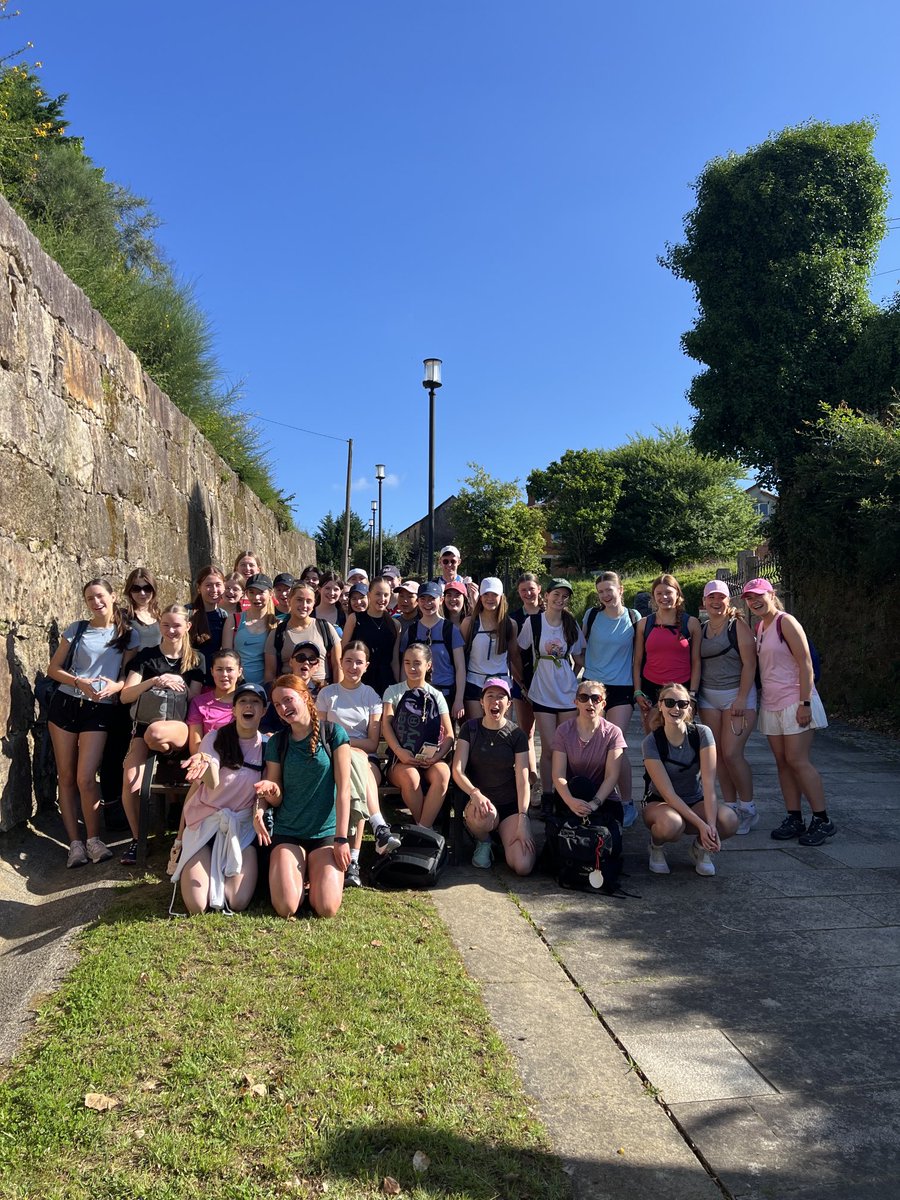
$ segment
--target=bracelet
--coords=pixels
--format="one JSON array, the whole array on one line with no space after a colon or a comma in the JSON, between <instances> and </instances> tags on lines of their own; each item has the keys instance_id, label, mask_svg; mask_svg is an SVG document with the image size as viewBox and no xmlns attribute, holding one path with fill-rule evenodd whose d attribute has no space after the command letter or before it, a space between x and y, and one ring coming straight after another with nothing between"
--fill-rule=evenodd
<instances>
[{"instance_id":1,"label":"bracelet","mask_svg":"<svg viewBox=\"0 0 900 1200\"><path fill-rule=\"evenodd\" d=\"M635 699L639 697L646 699L648 698L646 694L641 690L635 690L633 694Z\"/></svg>"},{"instance_id":2,"label":"bracelet","mask_svg":"<svg viewBox=\"0 0 900 1200\"><path fill-rule=\"evenodd\" d=\"M349 844L349 838L345 836L334 836L334 844Z\"/></svg>"}]
</instances>

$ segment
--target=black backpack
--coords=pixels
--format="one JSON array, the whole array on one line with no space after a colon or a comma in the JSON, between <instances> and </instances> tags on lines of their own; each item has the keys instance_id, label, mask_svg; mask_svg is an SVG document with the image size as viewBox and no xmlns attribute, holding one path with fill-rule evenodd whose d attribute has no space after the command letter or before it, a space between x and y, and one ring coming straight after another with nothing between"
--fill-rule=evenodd
<instances>
[{"instance_id":1,"label":"black backpack","mask_svg":"<svg viewBox=\"0 0 900 1200\"><path fill-rule=\"evenodd\" d=\"M619 801L607 799L598 810L582 818L567 810L567 815L561 818L555 810L545 819L545 862L555 873L560 887L610 895L617 893L623 865L622 837L621 832L622 807ZM595 789L590 780L580 777L569 780L569 790L576 798L590 801Z\"/></svg>"},{"instance_id":2,"label":"black backpack","mask_svg":"<svg viewBox=\"0 0 900 1200\"><path fill-rule=\"evenodd\" d=\"M687 727L687 734L689 746L692 751L692 756L690 762L686 764L678 764L678 770L683 771L692 770L699 759L700 743L700 733L696 724L690 723ZM670 744L662 726L653 731L653 735L661 763L665 764L669 758ZM645 769L644 774L645 791L644 796L644 803L653 798L656 794L652 792L652 787L649 775Z\"/></svg>"},{"instance_id":3,"label":"black backpack","mask_svg":"<svg viewBox=\"0 0 900 1200\"><path fill-rule=\"evenodd\" d=\"M331 682L331 671L329 657L329 652L337 643L331 626L327 621L317 618L314 623L325 647L324 655L325 661L326 681ZM281 674L281 667L283 648L286 635L287 621L281 621L275 630L273 643L276 659L276 670Z\"/></svg>"},{"instance_id":4,"label":"black backpack","mask_svg":"<svg viewBox=\"0 0 900 1200\"><path fill-rule=\"evenodd\" d=\"M448 860L448 849L445 838L433 829L414 824L392 826L392 831L402 838L400 847L382 856L378 856L371 869L370 876L372 883L385 888L404 888L421 889L433 887L437 882Z\"/></svg>"},{"instance_id":5,"label":"black backpack","mask_svg":"<svg viewBox=\"0 0 900 1200\"><path fill-rule=\"evenodd\" d=\"M412 755L418 755L426 744L439 745L443 735L442 722L437 700L433 694L424 688L410 688L401 696L397 702L392 720L392 729L397 741L402 748Z\"/></svg>"}]
</instances>

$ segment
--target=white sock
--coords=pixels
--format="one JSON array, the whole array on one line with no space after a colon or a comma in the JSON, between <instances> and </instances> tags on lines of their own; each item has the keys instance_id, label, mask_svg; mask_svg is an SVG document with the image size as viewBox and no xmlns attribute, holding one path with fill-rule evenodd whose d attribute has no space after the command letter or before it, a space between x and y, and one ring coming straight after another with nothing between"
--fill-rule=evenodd
<instances>
[{"instance_id":1,"label":"white sock","mask_svg":"<svg viewBox=\"0 0 900 1200\"><path fill-rule=\"evenodd\" d=\"M383 825L387 825L387 823L380 812L369 814L368 819L373 833L377 832L378 828Z\"/></svg>"},{"instance_id":2,"label":"white sock","mask_svg":"<svg viewBox=\"0 0 900 1200\"><path fill-rule=\"evenodd\" d=\"M358 862L359 860L360 852L359 848L352 848L351 851L351 862Z\"/></svg>"}]
</instances>

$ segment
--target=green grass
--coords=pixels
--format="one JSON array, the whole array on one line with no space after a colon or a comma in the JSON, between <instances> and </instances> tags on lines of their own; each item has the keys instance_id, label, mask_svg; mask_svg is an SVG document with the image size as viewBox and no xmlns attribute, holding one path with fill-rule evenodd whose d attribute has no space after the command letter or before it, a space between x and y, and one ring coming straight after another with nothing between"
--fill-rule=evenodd
<instances>
[{"instance_id":1,"label":"green grass","mask_svg":"<svg viewBox=\"0 0 900 1200\"><path fill-rule=\"evenodd\" d=\"M0 1083L0 1194L7 1200L124 1200L181 1200L199 1196L239 1200L286 1196L375 1197L386 1175L399 1181L404 1197L547 1199L569 1195L564 1174L525 1098L505 1048L491 1029L477 989L469 979L426 895L352 892L337 919L284 922L259 909L237 918L207 917L175 921L164 918L163 888L140 887L121 900L83 938L81 961L62 988L39 1012L36 1032ZM120 1103L108 1112L92 1111L83 1102L88 1092L104 1093ZM427 1172L416 1174L411 1161L418 1150L431 1159Z\"/></svg>"}]
</instances>

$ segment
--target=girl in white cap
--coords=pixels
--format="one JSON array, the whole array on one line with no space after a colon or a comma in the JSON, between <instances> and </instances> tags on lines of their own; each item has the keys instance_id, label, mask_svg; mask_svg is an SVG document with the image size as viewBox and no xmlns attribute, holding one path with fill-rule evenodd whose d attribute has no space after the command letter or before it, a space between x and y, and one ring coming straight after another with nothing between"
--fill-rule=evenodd
<instances>
[{"instance_id":1,"label":"girl in white cap","mask_svg":"<svg viewBox=\"0 0 900 1200\"><path fill-rule=\"evenodd\" d=\"M508 615L508 607L501 581L495 577L487 577L481 581L478 600L472 616L465 619L461 625L467 668L464 698L467 718L479 718L482 714L482 691L488 678L515 678L521 685L522 675L516 625Z\"/></svg>"}]
</instances>

